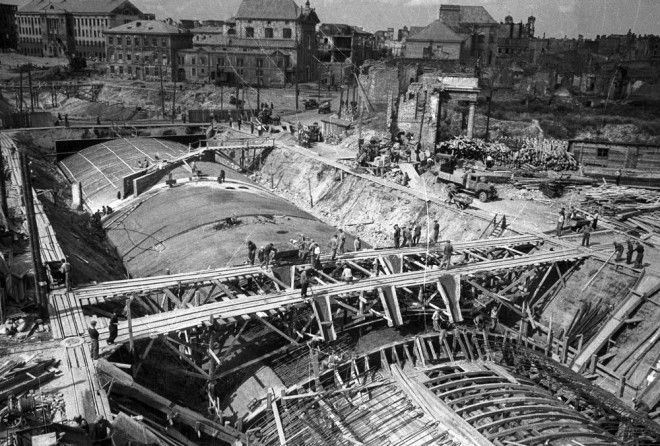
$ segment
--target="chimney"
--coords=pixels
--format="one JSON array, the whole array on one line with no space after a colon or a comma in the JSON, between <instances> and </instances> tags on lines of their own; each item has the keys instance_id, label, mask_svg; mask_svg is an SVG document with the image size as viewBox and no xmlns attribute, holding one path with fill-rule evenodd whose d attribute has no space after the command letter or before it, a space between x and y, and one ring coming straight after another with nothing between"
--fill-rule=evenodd
<instances>
[{"instance_id":1,"label":"chimney","mask_svg":"<svg viewBox=\"0 0 660 446\"><path fill-rule=\"evenodd\" d=\"M449 26L454 25L458 25L460 22L460 13L461 9L460 5L441 5L439 11L439 19L444 23Z\"/></svg>"}]
</instances>

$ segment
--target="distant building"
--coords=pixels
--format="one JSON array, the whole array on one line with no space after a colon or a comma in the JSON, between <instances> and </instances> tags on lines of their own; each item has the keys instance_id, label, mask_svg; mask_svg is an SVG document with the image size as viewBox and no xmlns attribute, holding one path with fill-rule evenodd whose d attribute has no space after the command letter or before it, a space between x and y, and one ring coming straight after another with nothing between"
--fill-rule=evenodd
<instances>
[{"instance_id":1,"label":"distant building","mask_svg":"<svg viewBox=\"0 0 660 446\"><path fill-rule=\"evenodd\" d=\"M16 24L16 18L17 6L10 4L0 4L0 50L15 49L17 48L18 36Z\"/></svg>"},{"instance_id":2,"label":"distant building","mask_svg":"<svg viewBox=\"0 0 660 446\"><path fill-rule=\"evenodd\" d=\"M156 80L162 78L169 81L175 79L179 69L177 55L178 50L192 47L192 35L188 30L160 21L149 21L137 20L105 31L106 47L106 56L110 74L126 78L146 80Z\"/></svg>"},{"instance_id":3,"label":"distant building","mask_svg":"<svg viewBox=\"0 0 660 446\"><path fill-rule=\"evenodd\" d=\"M16 23L18 30L18 51L23 54L50 57L59 57L76 54L85 57L95 57L102 60L105 56L105 38L103 33L113 27L141 18L143 13L128 0L33 0L16 11Z\"/></svg>"},{"instance_id":4,"label":"distant building","mask_svg":"<svg viewBox=\"0 0 660 446\"><path fill-rule=\"evenodd\" d=\"M428 26L416 34L408 36L406 40L403 52L403 57L407 59L442 60L448 60L459 61L465 38L457 34L440 20L436 20Z\"/></svg>"},{"instance_id":5,"label":"distant building","mask_svg":"<svg viewBox=\"0 0 660 446\"><path fill-rule=\"evenodd\" d=\"M402 27L404 28L398 30L397 39L399 42L403 42L405 43L408 37L412 35L414 35L420 32L425 28L427 27L423 26L412 26L409 28L406 26Z\"/></svg>"},{"instance_id":6,"label":"distant building","mask_svg":"<svg viewBox=\"0 0 660 446\"><path fill-rule=\"evenodd\" d=\"M315 79L318 75L316 25L320 22L316 13L308 0L302 8L292 0L242 0L236 15L230 22L226 22L221 26L194 30L194 48L181 51L178 58L181 63L178 79L196 81L213 81L231 84L246 84L268 86L295 82L296 79L303 82Z\"/></svg>"},{"instance_id":7,"label":"distant building","mask_svg":"<svg viewBox=\"0 0 660 446\"><path fill-rule=\"evenodd\" d=\"M512 16L507 16L504 22L499 25L497 33L497 54L499 59L509 60L513 58L531 62L532 55L531 48L531 43L534 38L535 28L535 17L529 16L526 25L522 21L518 23L514 23Z\"/></svg>"},{"instance_id":8,"label":"distant building","mask_svg":"<svg viewBox=\"0 0 660 446\"><path fill-rule=\"evenodd\" d=\"M461 62L465 64L476 63L483 65L489 65L493 63L497 52L497 34L499 25L483 6L447 5L440 5L439 19L454 32L463 38L464 42L461 52Z\"/></svg>"},{"instance_id":9,"label":"distant building","mask_svg":"<svg viewBox=\"0 0 660 446\"><path fill-rule=\"evenodd\" d=\"M318 45L318 59L324 62L343 62L349 59L351 63L359 66L365 60L373 57L375 42L373 34L365 31L359 27L343 24L321 24L317 33Z\"/></svg>"}]
</instances>

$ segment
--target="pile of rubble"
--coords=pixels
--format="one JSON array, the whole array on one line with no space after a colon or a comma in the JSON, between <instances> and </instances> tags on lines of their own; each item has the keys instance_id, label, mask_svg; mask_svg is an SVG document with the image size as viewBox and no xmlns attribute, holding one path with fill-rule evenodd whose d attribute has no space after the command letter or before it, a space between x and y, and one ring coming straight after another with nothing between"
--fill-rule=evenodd
<instances>
[{"instance_id":1,"label":"pile of rubble","mask_svg":"<svg viewBox=\"0 0 660 446\"><path fill-rule=\"evenodd\" d=\"M565 141L550 139L535 139L529 138L524 140L521 148L517 151L513 153L513 162L518 166L522 166L538 168L545 170L563 171L578 170L578 164L572 154L568 152L568 143Z\"/></svg>"},{"instance_id":2,"label":"pile of rubble","mask_svg":"<svg viewBox=\"0 0 660 446\"><path fill-rule=\"evenodd\" d=\"M613 217L610 222L623 231L649 235L660 235L660 192L628 187L604 185L586 192L583 207L593 210L601 210L602 214Z\"/></svg>"},{"instance_id":3,"label":"pile of rubble","mask_svg":"<svg viewBox=\"0 0 660 446\"><path fill-rule=\"evenodd\" d=\"M57 415L64 413L64 402L61 396L45 393L38 389L44 384L52 380L60 373L56 367L56 361L52 359L39 359L34 356L24 359L7 359L0 363L0 422L5 426L15 428L27 425L43 424L44 422L53 420Z\"/></svg>"},{"instance_id":4,"label":"pile of rubble","mask_svg":"<svg viewBox=\"0 0 660 446\"><path fill-rule=\"evenodd\" d=\"M464 136L460 136L443 142L437 147L441 152L450 153L458 158L469 160L484 160L487 156L491 156L494 160L503 164L509 161L511 154L511 149L503 143L489 143L479 139L470 139Z\"/></svg>"}]
</instances>

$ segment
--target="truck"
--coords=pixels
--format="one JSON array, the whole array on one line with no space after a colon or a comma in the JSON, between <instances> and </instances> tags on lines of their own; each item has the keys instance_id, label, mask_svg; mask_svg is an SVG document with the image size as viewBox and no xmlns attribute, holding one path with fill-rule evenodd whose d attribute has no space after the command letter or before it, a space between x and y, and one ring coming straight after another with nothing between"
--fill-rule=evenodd
<instances>
[{"instance_id":1,"label":"truck","mask_svg":"<svg viewBox=\"0 0 660 446\"><path fill-rule=\"evenodd\" d=\"M480 176L479 172L472 171L461 173L449 173L441 171L437 171L437 178L438 182L444 182L456 185L460 191L476 196L481 202L487 202L497 198L497 191L493 184L487 182Z\"/></svg>"}]
</instances>

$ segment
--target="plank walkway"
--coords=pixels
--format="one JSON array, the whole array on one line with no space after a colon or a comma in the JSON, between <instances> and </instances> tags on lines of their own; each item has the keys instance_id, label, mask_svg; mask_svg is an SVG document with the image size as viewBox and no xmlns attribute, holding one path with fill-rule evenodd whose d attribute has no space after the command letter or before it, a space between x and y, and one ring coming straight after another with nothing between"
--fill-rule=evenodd
<instances>
[{"instance_id":1,"label":"plank walkway","mask_svg":"<svg viewBox=\"0 0 660 446\"><path fill-rule=\"evenodd\" d=\"M39 236L39 243L43 263L59 262L65 257L62 249L58 242L54 231L39 199L33 188L32 192L35 210L35 214ZM22 191L22 180L19 157L20 153L14 141L4 133L0 133L0 147L4 158L11 173L10 182L8 182L8 194L17 197L21 197ZM25 208L19 198L14 203L13 207L24 215L26 214ZM28 235L27 220L24 218L22 232Z\"/></svg>"},{"instance_id":2,"label":"plank walkway","mask_svg":"<svg viewBox=\"0 0 660 446\"><path fill-rule=\"evenodd\" d=\"M212 317L219 322L226 319L244 316L265 314L266 312L304 303L298 289L289 289L279 293L249 296L204 305L199 307L179 309L133 319L132 324L133 340L145 339L201 325ZM354 283L335 283L314 286L314 298L353 294L380 288L413 286L422 283L433 283L447 275L469 275L487 271L505 270L519 267L551 263L559 261L576 260L590 256L589 252L577 248L573 249L547 252L518 257L458 265L448 270L434 269L366 278ZM116 342L120 343L129 341L127 322L120 322L119 327L119 335ZM100 329L102 338L107 335L107 329Z\"/></svg>"},{"instance_id":3,"label":"plank walkway","mask_svg":"<svg viewBox=\"0 0 660 446\"><path fill-rule=\"evenodd\" d=\"M138 294L156 291L161 289L196 284L202 285L220 281L224 281L242 276L250 276L271 274L259 266L242 265L233 267L205 270L196 272L104 282L100 284L77 288L74 292L76 298L80 300L82 305L92 305L102 303L105 299L134 293ZM536 235L515 235L494 239L481 239L463 242L457 242L453 244L455 253L468 249L493 249L534 243L544 240ZM424 244L417 247L399 248L390 248L374 250L362 250L358 252L349 252L338 256L338 261L366 259L382 256L423 254L429 251L440 251L445 244L439 243L428 247ZM332 256L323 254L322 261L329 261Z\"/></svg>"}]
</instances>

